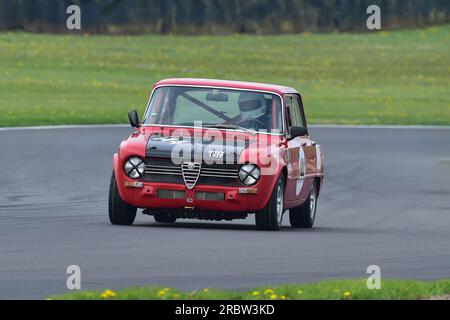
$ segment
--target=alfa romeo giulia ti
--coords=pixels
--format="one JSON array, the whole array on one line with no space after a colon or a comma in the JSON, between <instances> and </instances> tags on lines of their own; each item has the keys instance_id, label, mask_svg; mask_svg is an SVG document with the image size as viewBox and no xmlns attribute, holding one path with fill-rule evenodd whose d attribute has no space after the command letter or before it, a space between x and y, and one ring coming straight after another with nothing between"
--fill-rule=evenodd
<instances>
[{"instance_id":1,"label":"alfa romeo giulia ti","mask_svg":"<svg viewBox=\"0 0 450 320\"><path fill-rule=\"evenodd\" d=\"M265 230L279 230L284 214L288 209L290 223L293 228L312 228L316 217L317 202L324 175L324 161L321 146L309 135L301 97L295 89L283 86L235 81L196 79L166 79L155 84L143 118L139 120L137 111L132 111L128 114L131 126L136 129L120 146L113 158L113 167L109 195L109 220L114 225L133 225L138 209L143 209L143 214L152 215L157 222L173 223L180 218L191 218L215 220L243 219L254 213L257 228Z\"/></svg>"}]
</instances>

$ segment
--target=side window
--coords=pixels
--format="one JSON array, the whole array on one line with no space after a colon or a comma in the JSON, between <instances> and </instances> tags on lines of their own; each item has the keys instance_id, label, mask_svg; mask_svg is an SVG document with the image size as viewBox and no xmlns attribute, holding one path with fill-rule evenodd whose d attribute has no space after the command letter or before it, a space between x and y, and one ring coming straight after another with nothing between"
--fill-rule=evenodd
<instances>
[{"instance_id":1,"label":"side window","mask_svg":"<svg viewBox=\"0 0 450 320\"><path fill-rule=\"evenodd\" d=\"M306 123L304 117L303 109L300 97L296 95L292 97L292 111L294 115L293 116L295 119L294 123L295 122L294 126L302 127L306 127Z\"/></svg>"},{"instance_id":2,"label":"side window","mask_svg":"<svg viewBox=\"0 0 450 320\"><path fill-rule=\"evenodd\" d=\"M292 117L292 97L288 96L286 96L285 99L286 115L286 119L287 127L290 128L293 126L293 121L294 119Z\"/></svg>"}]
</instances>

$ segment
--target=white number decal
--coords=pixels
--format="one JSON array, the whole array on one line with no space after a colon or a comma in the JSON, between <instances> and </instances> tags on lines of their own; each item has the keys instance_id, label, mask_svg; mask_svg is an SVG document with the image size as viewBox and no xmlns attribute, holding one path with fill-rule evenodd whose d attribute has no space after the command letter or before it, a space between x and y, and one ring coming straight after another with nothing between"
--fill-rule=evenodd
<instances>
[{"instance_id":1,"label":"white number decal","mask_svg":"<svg viewBox=\"0 0 450 320\"><path fill-rule=\"evenodd\" d=\"M297 181L296 188L296 195L299 196L303 186L306 172L306 167L305 154L303 149L302 146L299 150L299 162L298 160L299 166L299 177Z\"/></svg>"},{"instance_id":2,"label":"white number decal","mask_svg":"<svg viewBox=\"0 0 450 320\"><path fill-rule=\"evenodd\" d=\"M322 162L321 155L321 150L319 146L317 144L316 147L316 157L317 169L317 173L320 173L321 171L322 165L321 160Z\"/></svg>"}]
</instances>

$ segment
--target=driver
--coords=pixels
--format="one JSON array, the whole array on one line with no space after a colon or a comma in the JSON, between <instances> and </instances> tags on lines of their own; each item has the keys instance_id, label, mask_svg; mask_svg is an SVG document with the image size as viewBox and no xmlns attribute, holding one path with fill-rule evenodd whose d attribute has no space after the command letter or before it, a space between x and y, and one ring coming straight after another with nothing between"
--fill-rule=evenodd
<instances>
[{"instance_id":1,"label":"driver","mask_svg":"<svg viewBox=\"0 0 450 320\"><path fill-rule=\"evenodd\" d=\"M253 129L270 129L271 127L269 123L270 118L267 114L267 108L265 99L263 94L250 92L244 92L240 94L238 102L241 118L242 118L241 123L248 123L247 127L248 126Z\"/></svg>"}]
</instances>

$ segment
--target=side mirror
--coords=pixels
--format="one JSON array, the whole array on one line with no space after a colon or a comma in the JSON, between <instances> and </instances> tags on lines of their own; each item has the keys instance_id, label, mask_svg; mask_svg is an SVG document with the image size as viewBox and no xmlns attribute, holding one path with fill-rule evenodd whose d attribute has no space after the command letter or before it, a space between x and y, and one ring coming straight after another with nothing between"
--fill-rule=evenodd
<instances>
[{"instance_id":1,"label":"side mirror","mask_svg":"<svg viewBox=\"0 0 450 320\"><path fill-rule=\"evenodd\" d=\"M302 136L306 136L308 133L307 128L305 127L291 127L290 132L290 140L294 139L294 138Z\"/></svg>"},{"instance_id":2,"label":"side mirror","mask_svg":"<svg viewBox=\"0 0 450 320\"><path fill-rule=\"evenodd\" d=\"M137 128L141 126L140 125L138 113L136 110L135 110L128 112L128 116L131 127Z\"/></svg>"}]
</instances>

